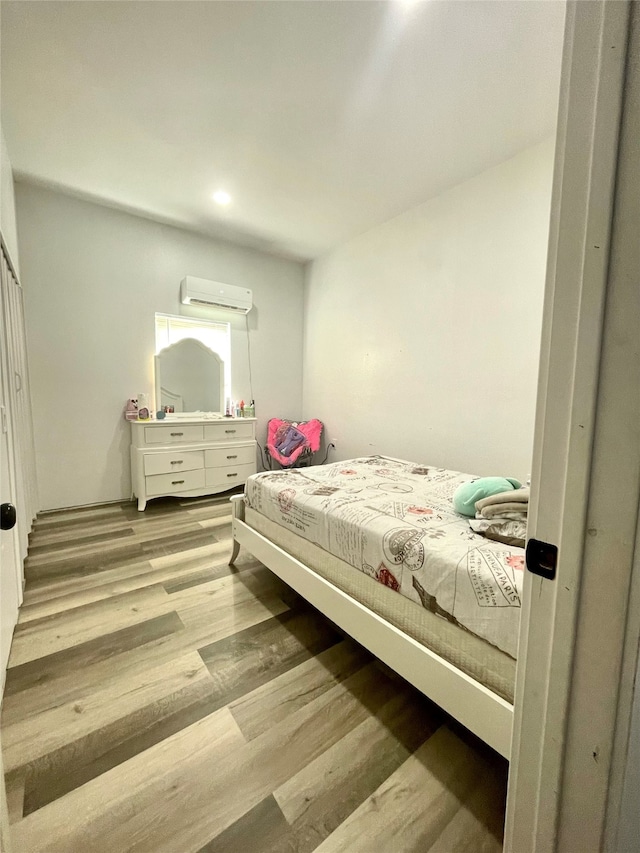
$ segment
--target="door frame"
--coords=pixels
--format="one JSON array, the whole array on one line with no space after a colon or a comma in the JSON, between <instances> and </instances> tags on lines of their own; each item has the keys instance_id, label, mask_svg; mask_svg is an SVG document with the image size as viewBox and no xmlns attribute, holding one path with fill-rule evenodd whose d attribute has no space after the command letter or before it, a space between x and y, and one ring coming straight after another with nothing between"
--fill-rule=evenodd
<instances>
[{"instance_id":1,"label":"door frame","mask_svg":"<svg viewBox=\"0 0 640 853\"><path fill-rule=\"evenodd\" d=\"M637 0L568 2L536 420L529 535L559 546L556 580L548 580L526 573L516 694L514 732L504 848L512 853L614 849L633 696L629 681L636 671L640 621L628 602L640 600L640 568L633 574L640 486L640 395L628 393L629 386L640 389L640 357L637 350L638 289L637 284L637 247L629 230L638 184L617 178L630 166L639 140L625 130L639 71L628 62L627 46L633 18L637 40L640 12Z\"/></svg>"},{"instance_id":2,"label":"door frame","mask_svg":"<svg viewBox=\"0 0 640 853\"><path fill-rule=\"evenodd\" d=\"M633 573L640 490L640 356L637 330L640 302L637 226L639 192L637 115L638 64L631 61L629 38L638 42L640 7L636 0L572 2L567 7L536 420L529 536L559 546L555 581L526 572L516 689L514 729L504 849L515 853L613 849L633 697L626 680L636 671L640 623L630 616L629 602L639 579Z\"/></svg>"}]
</instances>

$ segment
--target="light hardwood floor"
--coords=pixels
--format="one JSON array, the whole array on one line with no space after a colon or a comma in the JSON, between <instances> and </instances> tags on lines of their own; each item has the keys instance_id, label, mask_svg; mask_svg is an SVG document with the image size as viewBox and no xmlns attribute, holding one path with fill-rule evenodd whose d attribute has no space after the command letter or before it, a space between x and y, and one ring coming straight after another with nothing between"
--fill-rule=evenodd
<instances>
[{"instance_id":1,"label":"light hardwood floor","mask_svg":"<svg viewBox=\"0 0 640 853\"><path fill-rule=\"evenodd\" d=\"M183 500L165 499L151 502L142 514L130 503L45 514L36 522L26 568L27 588L12 648L2 713L2 744L15 853L125 853L246 853L363 851L369 853L501 851L507 764L335 628L253 558L242 551L235 567L228 567L231 525L228 498Z\"/></svg>"}]
</instances>

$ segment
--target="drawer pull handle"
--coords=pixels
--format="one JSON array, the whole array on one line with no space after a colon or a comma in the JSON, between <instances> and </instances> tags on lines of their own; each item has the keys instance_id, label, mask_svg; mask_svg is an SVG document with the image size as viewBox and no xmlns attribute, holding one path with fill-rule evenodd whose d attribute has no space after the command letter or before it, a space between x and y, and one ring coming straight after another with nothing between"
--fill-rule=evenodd
<instances>
[{"instance_id":1,"label":"drawer pull handle","mask_svg":"<svg viewBox=\"0 0 640 853\"><path fill-rule=\"evenodd\" d=\"M233 434L237 431L234 429L226 429L225 432L227 434Z\"/></svg>"},{"instance_id":2,"label":"drawer pull handle","mask_svg":"<svg viewBox=\"0 0 640 853\"><path fill-rule=\"evenodd\" d=\"M175 485L180 484L184 484L185 481L183 480L179 480L175 481L172 481L172 484Z\"/></svg>"},{"instance_id":3,"label":"drawer pull handle","mask_svg":"<svg viewBox=\"0 0 640 853\"><path fill-rule=\"evenodd\" d=\"M173 460L171 461L171 465L176 465L183 464L184 460L180 460Z\"/></svg>"},{"instance_id":4,"label":"drawer pull handle","mask_svg":"<svg viewBox=\"0 0 640 853\"><path fill-rule=\"evenodd\" d=\"M227 455L226 459L236 459L237 457L237 455Z\"/></svg>"},{"instance_id":5,"label":"drawer pull handle","mask_svg":"<svg viewBox=\"0 0 640 853\"><path fill-rule=\"evenodd\" d=\"M231 473L227 474L227 477L237 477L238 475L238 473L236 471L235 473Z\"/></svg>"},{"instance_id":6,"label":"drawer pull handle","mask_svg":"<svg viewBox=\"0 0 640 853\"><path fill-rule=\"evenodd\" d=\"M171 432L170 436L171 435L173 437L180 437L184 435L184 433L182 432Z\"/></svg>"}]
</instances>

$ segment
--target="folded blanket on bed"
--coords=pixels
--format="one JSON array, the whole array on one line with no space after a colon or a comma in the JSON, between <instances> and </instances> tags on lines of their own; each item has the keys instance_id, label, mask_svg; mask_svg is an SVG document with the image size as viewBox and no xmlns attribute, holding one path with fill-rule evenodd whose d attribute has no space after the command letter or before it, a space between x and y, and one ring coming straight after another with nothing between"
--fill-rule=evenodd
<instances>
[{"instance_id":1,"label":"folded blanket on bed","mask_svg":"<svg viewBox=\"0 0 640 853\"><path fill-rule=\"evenodd\" d=\"M513 502L505 502L505 503L488 506L483 507L480 511L476 512L476 518L480 517L489 519L504 518L508 518L515 514L518 516L523 516L525 521L528 511L528 504Z\"/></svg>"},{"instance_id":2,"label":"folded blanket on bed","mask_svg":"<svg viewBox=\"0 0 640 853\"><path fill-rule=\"evenodd\" d=\"M526 487L514 489L495 494L476 501L475 506L476 511L480 511L489 506L498 505L506 503L519 503L528 504L530 496L530 489Z\"/></svg>"},{"instance_id":3,"label":"folded blanket on bed","mask_svg":"<svg viewBox=\"0 0 640 853\"><path fill-rule=\"evenodd\" d=\"M526 515L524 519L510 519L498 518L493 520L482 518L470 519L469 523L472 530L488 539L500 542L509 545L521 547L525 547L527 526Z\"/></svg>"},{"instance_id":4,"label":"folded blanket on bed","mask_svg":"<svg viewBox=\"0 0 640 853\"><path fill-rule=\"evenodd\" d=\"M475 504L476 518L470 521L470 525L474 532L493 540L521 547L525 547L527 525L528 505L530 493L530 488L520 488L506 491L480 499Z\"/></svg>"}]
</instances>

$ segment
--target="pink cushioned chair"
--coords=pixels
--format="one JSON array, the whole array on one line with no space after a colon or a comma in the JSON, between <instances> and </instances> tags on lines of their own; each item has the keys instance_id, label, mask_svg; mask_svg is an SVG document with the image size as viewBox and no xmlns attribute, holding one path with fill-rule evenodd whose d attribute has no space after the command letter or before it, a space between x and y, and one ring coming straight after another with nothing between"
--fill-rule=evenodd
<instances>
[{"instance_id":1,"label":"pink cushioned chair","mask_svg":"<svg viewBox=\"0 0 640 853\"><path fill-rule=\"evenodd\" d=\"M297 422L273 418L268 421L267 442L267 458L270 468L272 458L283 468L300 467L310 465L314 454L319 450L323 428L323 423L316 419L305 422Z\"/></svg>"}]
</instances>

